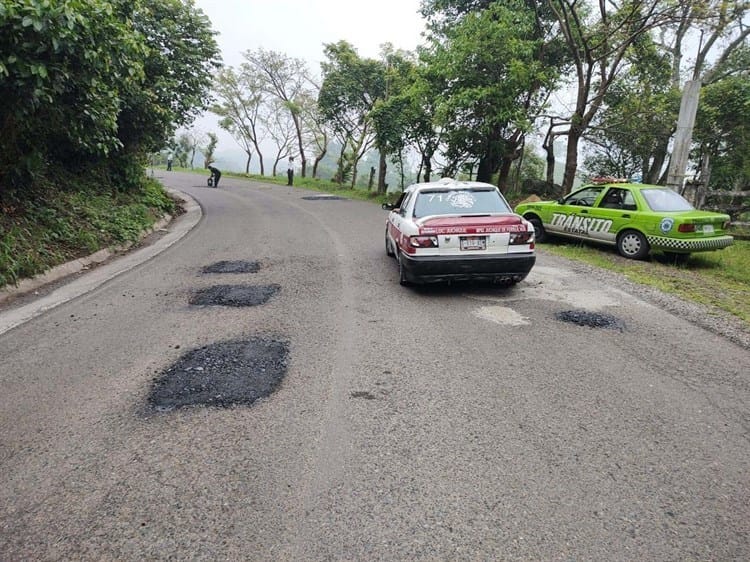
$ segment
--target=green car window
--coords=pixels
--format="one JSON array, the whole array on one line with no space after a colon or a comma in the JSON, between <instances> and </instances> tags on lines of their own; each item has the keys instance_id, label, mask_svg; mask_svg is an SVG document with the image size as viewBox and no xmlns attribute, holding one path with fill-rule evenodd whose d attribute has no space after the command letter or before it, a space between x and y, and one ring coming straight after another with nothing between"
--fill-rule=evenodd
<instances>
[{"instance_id":1,"label":"green car window","mask_svg":"<svg viewBox=\"0 0 750 562\"><path fill-rule=\"evenodd\" d=\"M642 189L641 193L652 211L659 212L687 211L694 210L694 207L680 195L671 189L663 188L656 188L654 189Z\"/></svg>"},{"instance_id":2,"label":"green car window","mask_svg":"<svg viewBox=\"0 0 750 562\"><path fill-rule=\"evenodd\" d=\"M598 187L588 187L571 194L565 198L563 204L567 205L588 206L592 206L598 196L603 189L603 187L596 186Z\"/></svg>"}]
</instances>

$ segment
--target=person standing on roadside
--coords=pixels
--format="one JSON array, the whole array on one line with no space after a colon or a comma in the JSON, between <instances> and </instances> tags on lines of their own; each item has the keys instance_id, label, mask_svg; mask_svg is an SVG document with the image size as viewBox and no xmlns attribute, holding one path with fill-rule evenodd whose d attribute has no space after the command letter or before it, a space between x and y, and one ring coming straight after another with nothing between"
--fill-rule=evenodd
<instances>
[{"instance_id":1,"label":"person standing on roadside","mask_svg":"<svg viewBox=\"0 0 750 562\"><path fill-rule=\"evenodd\" d=\"M209 164L208 168L211 173L211 177L213 181L213 186L214 188L218 187L219 180L221 176L222 175L220 170L215 167Z\"/></svg>"},{"instance_id":2,"label":"person standing on roadside","mask_svg":"<svg viewBox=\"0 0 750 562\"><path fill-rule=\"evenodd\" d=\"M290 156L288 160L288 164L287 173L288 181L287 185L290 186L294 185L293 184L294 170L294 160L293 156Z\"/></svg>"}]
</instances>

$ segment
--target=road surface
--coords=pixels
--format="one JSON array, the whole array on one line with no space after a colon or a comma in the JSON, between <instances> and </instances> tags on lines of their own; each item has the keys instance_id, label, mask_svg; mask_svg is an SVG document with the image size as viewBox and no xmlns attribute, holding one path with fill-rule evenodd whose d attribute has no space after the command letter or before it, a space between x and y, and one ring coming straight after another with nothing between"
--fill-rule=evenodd
<instances>
[{"instance_id":1,"label":"road surface","mask_svg":"<svg viewBox=\"0 0 750 562\"><path fill-rule=\"evenodd\" d=\"M370 202L308 198L313 192L224 178L219 189L207 189L199 176L165 172L164 183L196 198L204 213L199 223L179 240L154 257L0 335L0 560L14 560L750 560L750 351L612 285L583 267L541 252L530 277L512 290L470 285L421 289L399 287L396 263L383 251L384 212ZM286 375L273 393L249 405L154 409L149 401L155 383L188 353L219 343L259 339L286 345ZM220 285L278 288L265 302L254 306L190 305L198 292ZM255 273L202 273L208 265L239 260L259 265ZM569 311L612 320L610 327L591 328L557 318Z\"/></svg>"}]
</instances>

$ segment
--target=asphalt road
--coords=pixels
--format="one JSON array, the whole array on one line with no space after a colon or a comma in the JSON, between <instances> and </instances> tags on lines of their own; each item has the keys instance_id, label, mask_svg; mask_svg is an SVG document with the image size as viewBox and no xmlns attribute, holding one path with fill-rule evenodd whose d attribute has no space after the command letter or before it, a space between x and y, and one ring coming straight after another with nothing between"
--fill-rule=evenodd
<instances>
[{"instance_id":1,"label":"asphalt road","mask_svg":"<svg viewBox=\"0 0 750 562\"><path fill-rule=\"evenodd\" d=\"M750 560L750 351L589 274L589 270L541 252L529 279L510 290L474 285L412 290L399 286L396 264L383 250L384 212L371 203L340 200L305 200L311 192L223 178L220 189L207 189L199 177L170 172L164 182L193 196L204 210L199 224L161 253L0 335L0 560L675 560ZM154 379L187 352L210 344L259 337L288 343L288 373L275 393L248 406L150 411L147 402ZM250 308L189 305L194 292L219 284L278 285L280 290L264 304ZM557 320L556 313L571 310L613 315L621 328L591 328ZM259 261L258 273L202 275L202 268L222 260Z\"/></svg>"}]
</instances>

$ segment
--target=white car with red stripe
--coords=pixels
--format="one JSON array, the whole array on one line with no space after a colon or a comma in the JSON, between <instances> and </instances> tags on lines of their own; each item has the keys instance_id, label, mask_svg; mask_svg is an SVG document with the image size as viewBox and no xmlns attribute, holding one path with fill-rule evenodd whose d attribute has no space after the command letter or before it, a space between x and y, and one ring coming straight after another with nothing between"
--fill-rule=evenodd
<instances>
[{"instance_id":1,"label":"white car with red stripe","mask_svg":"<svg viewBox=\"0 0 750 562\"><path fill-rule=\"evenodd\" d=\"M525 279L535 262L534 227L529 221L514 213L497 187L488 183L460 181L445 178L435 182L413 184L404 191L394 205L384 204L384 208L390 210L386 225L385 238L386 253L397 258L401 284L477 279L490 280L509 286Z\"/></svg>"}]
</instances>

